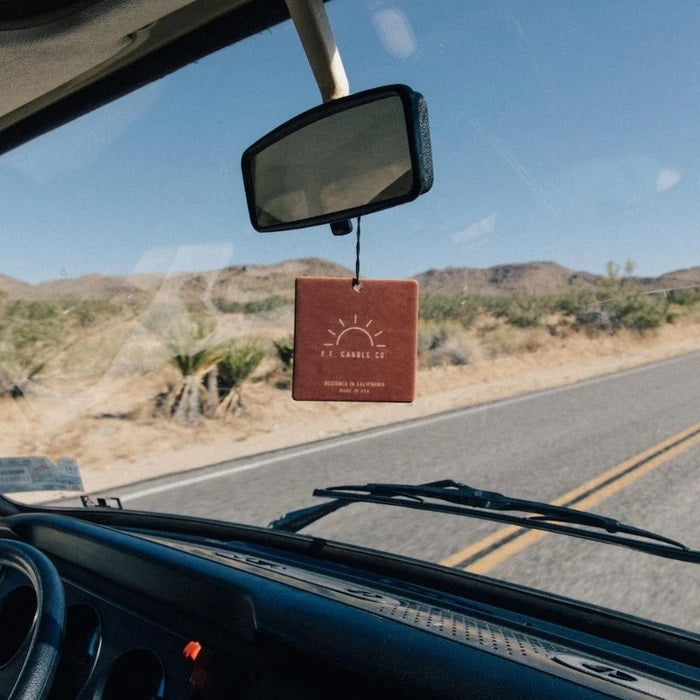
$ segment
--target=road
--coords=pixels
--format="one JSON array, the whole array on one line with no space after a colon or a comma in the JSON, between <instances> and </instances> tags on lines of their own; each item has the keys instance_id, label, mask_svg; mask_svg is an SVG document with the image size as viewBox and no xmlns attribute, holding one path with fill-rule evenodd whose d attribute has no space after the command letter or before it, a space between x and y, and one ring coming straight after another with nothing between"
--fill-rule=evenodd
<instances>
[{"instance_id":1,"label":"road","mask_svg":"<svg viewBox=\"0 0 700 700\"><path fill-rule=\"evenodd\" d=\"M481 488L548 502L572 502L583 484L591 494L575 505L662 533L700 550L700 518L697 507L700 491L700 352L687 356L575 384L236 461L119 489L125 507L191 514L263 525L282 513L320 501L310 495L314 487L373 481L419 483L448 477ZM494 523L388 507L357 504L343 509L304 530L308 533L449 564L621 610L700 632L700 568L611 547L553 535L521 537L510 543L501 542L502 527Z\"/></svg>"}]
</instances>

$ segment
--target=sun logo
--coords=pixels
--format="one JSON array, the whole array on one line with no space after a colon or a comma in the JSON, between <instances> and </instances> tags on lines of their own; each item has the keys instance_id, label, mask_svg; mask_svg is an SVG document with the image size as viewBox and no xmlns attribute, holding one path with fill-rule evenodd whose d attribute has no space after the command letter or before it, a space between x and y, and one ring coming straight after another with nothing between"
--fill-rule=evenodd
<instances>
[{"instance_id":1,"label":"sun logo","mask_svg":"<svg viewBox=\"0 0 700 700\"><path fill-rule=\"evenodd\" d=\"M358 325L358 317L354 314L352 325L350 325L342 319L338 317L338 322L340 329L335 331L330 328L327 329L328 333L335 338L334 342L326 342L323 346L339 346L342 340L347 336L353 335L362 337L368 341L371 347L383 348L387 345L375 341L383 334L382 329L374 333L369 328L374 323L372 318L363 326Z\"/></svg>"}]
</instances>

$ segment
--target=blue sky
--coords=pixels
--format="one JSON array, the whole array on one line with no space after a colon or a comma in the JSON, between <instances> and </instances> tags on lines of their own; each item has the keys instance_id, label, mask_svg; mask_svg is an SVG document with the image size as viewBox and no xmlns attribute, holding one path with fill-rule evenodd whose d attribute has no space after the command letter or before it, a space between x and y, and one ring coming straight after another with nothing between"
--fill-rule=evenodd
<instances>
[{"instance_id":1,"label":"blue sky","mask_svg":"<svg viewBox=\"0 0 700 700\"><path fill-rule=\"evenodd\" d=\"M373 277L406 277L430 268L551 260L573 268L603 273L607 260L634 260L639 274L651 275L700 264L700 4L696 2L602 1L431 1L332 0L328 8L352 91L400 81L425 94L429 106L435 176L433 189L413 203L366 217L362 224L362 273ZM214 268L229 264L268 263L301 256L320 256L353 267L355 237L334 238L327 227L268 234L255 233L248 222L239 168L240 153L253 141L293 115L319 103L320 97L292 26L287 23L208 58L0 158L0 273L30 281L92 273L109 274Z\"/></svg>"}]
</instances>

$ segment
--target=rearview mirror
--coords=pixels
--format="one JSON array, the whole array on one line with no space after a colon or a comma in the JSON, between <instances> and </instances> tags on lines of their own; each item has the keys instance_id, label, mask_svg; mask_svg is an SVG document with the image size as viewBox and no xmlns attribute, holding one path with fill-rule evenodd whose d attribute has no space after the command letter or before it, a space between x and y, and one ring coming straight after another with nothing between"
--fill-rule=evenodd
<instances>
[{"instance_id":1,"label":"rearview mirror","mask_svg":"<svg viewBox=\"0 0 700 700\"><path fill-rule=\"evenodd\" d=\"M403 85L393 85L366 91L326 103L296 117L269 133L246 150L242 157L242 170L249 212L253 227L259 231L274 231L324 224L355 217L413 200L432 186L432 164L426 103L422 95Z\"/></svg>"}]
</instances>

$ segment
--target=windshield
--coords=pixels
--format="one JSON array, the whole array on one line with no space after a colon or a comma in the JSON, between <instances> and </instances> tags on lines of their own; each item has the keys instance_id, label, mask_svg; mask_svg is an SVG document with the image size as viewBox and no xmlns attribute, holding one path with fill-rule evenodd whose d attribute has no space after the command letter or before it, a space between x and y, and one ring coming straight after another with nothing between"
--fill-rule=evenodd
<instances>
[{"instance_id":1,"label":"windshield","mask_svg":"<svg viewBox=\"0 0 700 700\"><path fill-rule=\"evenodd\" d=\"M0 450L5 491L24 472L40 483L47 466L79 467L86 495L120 498L125 508L187 514L264 526L284 513L317 503L313 488L372 482L420 484L445 478L516 497L598 512L699 548L700 374L700 97L695 76L700 65L700 8L696 2L506 2L334 0L327 7L352 92L400 82L423 94L429 108L434 187L415 201L362 219L361 278L416 279L419 285L416 397L412 403L293 401L292 394L295 277L355 277L357 233L334 237L328 225L288 232L256 233L250 224L240 169L241 153L266 132L322 100L291 22L233 45L0 157L0 187L3 195L0 276ZM478 520L357 503L312 524L302 532L388 551L532 587L700 632L700 578L696 567L614 547ZM75 491L34 491L7 495L31 503L76 504ZM352 319L333 319L329 329L339 331Z\"/></svg>"}]
</instances>

